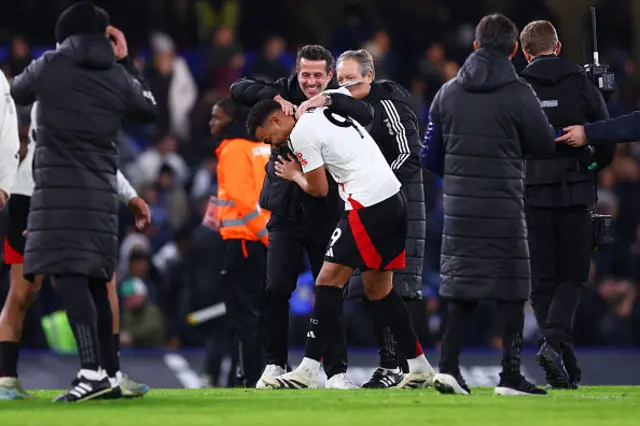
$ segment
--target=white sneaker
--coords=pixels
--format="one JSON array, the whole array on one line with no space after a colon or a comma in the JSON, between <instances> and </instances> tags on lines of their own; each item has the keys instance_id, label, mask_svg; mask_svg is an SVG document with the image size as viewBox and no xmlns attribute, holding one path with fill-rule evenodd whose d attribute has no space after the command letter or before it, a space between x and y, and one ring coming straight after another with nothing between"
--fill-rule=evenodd
<instances>
[{"instance_id":1,"label":"white sneaker","mask_svg":"<svg viewBox=\"0 0 640 426\"><path fill-rule=\"evenodd\" d=\"M19 380L15 377L0 377L0 400L34 399L35 397L27 392L21 385Z\"/></svg>"},{"instance_id":2,"label":"white sneaker","mask_svg":"<svg viewBox=\"0 0 640 426\"><path fill-rule=\"evenodd\" d=\"M282 375L286 373L285 369L280 366L272 364L270 364L265 367L265 369L261 377L258 381L256 385L256 389L263 389L268 388L264 380L266 378L274 378Z\"/></svg>"},{"instance_id":3,"label":"white sneaker","mask_svg":"<svg viewBox=\"0 0 640 426\"><path fill-rule=\"evenodd\" d=\"M428 387L433 385L433 381L436 374L434 369L428 363L423 368L413 370L404 376L403 380L399 383L397 387L406 389L419 388L423 388Z\"/></svg>"},{"instance_id":4,"label":"white sneaker","mask_svg":"<svg viewBox=\"0 0 640 426\"><path fill-rule=\"evenodd\" d=\"M138 383L134 381L120 371L118 371L115 378L118 386L120 387L123 397L128 398L137 397L141 397L145 395L149 392L150 388L145 384Z\"/></svg>"},{"instance_id":5,"label":"white sneaker","mask_svg":"<svg viewBox=\"0 0 640 426\"><path fill-rule=\"evenodd\" d=\"M304 367L299 366L295 370L276 377L263 377L263 381L268 388L275 389L314 389L318 387L318 372Z\"/></svg>"},{"instance_id":6,"label":"white sneaker","mask_svg":"<svg viewBox=\"0 0 640 426\"><path fill-rule=\"evenodd\" d=\"M443 394L470 395L470 391L466 384L461 376L457 378L449 374L439 373L435 375L434 382L434 388L439 392Z\"/></svg>"},{"instance_id":7,"label":"white sneaker","mask_svg":"<svg viewBox=\"0 0 640 426\"><path fill-rule=\"evenodd\" d=\"M355 389L359 389L360 387L354 383L352 381L346 373L341 373L333 375L331 378L329 378L325 384L325 388L330 389L337 389L344 390Z\"/></svg>"}]
</instances>

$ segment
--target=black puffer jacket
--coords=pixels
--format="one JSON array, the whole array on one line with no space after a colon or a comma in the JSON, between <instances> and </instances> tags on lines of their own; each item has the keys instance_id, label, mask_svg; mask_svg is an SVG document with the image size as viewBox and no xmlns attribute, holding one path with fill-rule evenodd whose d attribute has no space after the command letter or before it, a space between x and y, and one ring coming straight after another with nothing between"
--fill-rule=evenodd
<instances>
[{"instance_id":1,"label":"black puffer jacket","mask_svg":"<svg viewBox=\"0 0 640 426\"><path fill-rule=\"evenodd\" d=\"M35 185L28 222L29 233L25 250L24 275L29 278L37 274L79 274L106 281L110 280L115 269L117 254L117 223L118 203L116 178L118 159L118 149L115 142L123 117L144 124L154 121L156 111L155 100L144 84L131 60L126 59L122 64L116 64L110 41L103 35L76 35L67 38L57 50L47 52L29 65L27 69L12 81L11 93L18 104L27 105L38 99L38 140L34 161L34 175Z\"/></svg>"},{"instance_id":2,"label":"black puffer jacket","mask_svg":"<svg viewBox=\"0 0 640 426\"><path fill-rule=\"evenodd\" d=\"M469 300L494 299L506 301L528 299L530 290L530 268L524 207L524 159L527 154L535 157L548 155L553 152L555 135L531 87L518 77L507 55L480 48L466 60L456 78L447 83L439 90L432 105L423 161L427 167L443 176L444 209L445 217L441 259L441 295L448 298Z\"/></svg>"}]
</instances>

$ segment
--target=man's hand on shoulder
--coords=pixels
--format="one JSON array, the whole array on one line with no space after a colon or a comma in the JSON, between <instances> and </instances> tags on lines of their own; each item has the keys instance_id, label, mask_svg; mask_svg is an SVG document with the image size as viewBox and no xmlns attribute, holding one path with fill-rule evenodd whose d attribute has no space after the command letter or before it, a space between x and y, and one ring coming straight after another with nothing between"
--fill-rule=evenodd
<instances>
[{"instance_id":1,"label":"man's hand on shoulder","mask_svg":"<svg viewBox=\"0 0 640 426\"><path fill-rule=\"evenodd\" d=\"M297 107L290 102L286 100L280 95L278 93L273 99L281 105L282 111L284 114L289 115L294 115L295 111L296 111Z\"/></svg>"},{"instance_id":2,"label":"man's hand on shoulder","mask_svg":"<svg viewBox=\"0 0 640 426\"><path fill-rule=\"evenodd\" d=\"M295 118L298 119L308 110L314 108L322 107L331 105L331 97L322 93L302 103L297 109L295 113Z\"/></svg>"},{"instance_id":3,"label":"man's hand on shoulder","mask_svg":"<svg viewBox=\"0 0 640 426\"><path fill-rule=\"evenodd\" d=\"M2 190L0 190L0 211L3 209L6 204L8 197L6 193Z\"/></svg>"}]
</instances>

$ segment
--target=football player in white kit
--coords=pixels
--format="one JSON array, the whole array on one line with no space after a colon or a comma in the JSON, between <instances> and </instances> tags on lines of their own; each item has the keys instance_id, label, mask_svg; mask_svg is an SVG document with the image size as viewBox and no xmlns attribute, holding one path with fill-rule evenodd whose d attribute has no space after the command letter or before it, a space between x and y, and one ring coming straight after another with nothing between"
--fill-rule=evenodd
<instances>
[{"instance_id":1,"label":"football player in white kit","mask_svg":"<svg viewBox=\"0 0 640 426\"><path fill-rule=\"evenodd\" d=\"M267 144L288 143L296 158L282 159L276 165L277 176L295 182L307 193L316 197L325 197L328 192L327 170L338 184L340 196L345 202L345 210L328 244L323 265L316 282L315 300L305 347L305 355L300 365L293 371L277 377L263 379L268 387L297 389L317 387L320 364L330 336L337 326L336 322L343 298L343 287L356 268L360 269L368 298L379 321L390 328L409 364L409 372L399 384L399 388L420 388L431 385L435 372L424 355L413 328L404 302L392 286L392 270L405 268L405 241L407 230L406 199L400 190L401 186L374 140L360 124L348 117L341 116L324 107L309 110L296 121L294 117L285 115L276 101L265 99L252 108L247 121L248 131ZM326 105L332 101L329 95Z\"/></svg>"},{"instance_id":2,"label":"football player in white kit","mask_svg":"<svg viewBox=\"0 0 640 426\"><path fill-rule=\"evenodd\" d=\"M8 201L9 227L4 243L4 260L6 265L11 265L11 278L10 289L0 315L0 399L25 399L33 397L20 385L17 372L18 356L23 322L28 309L35 300L40 290L43 276L38 276L33 284L23 278L23 256L27 235L26 231L31 197L35 188L32 165L37 137L37 102L31 108L31 124L29 129L27 151L20 163L10 192L11 196ZM116 351L112 356L117 370L110 379L112 383L112 392L105 394L103 398L140 397L148 392L148 386L136 383L119 371L119 341L115 345ZM125 203L136 217L136 225L140 230L150 222L150 213L147 204L140 198L123 175L118 171L118 192L120 200ZM115 277L107 284L113 319L114 340L119 340L119 310Z\"/></svg>"}]
</instances>

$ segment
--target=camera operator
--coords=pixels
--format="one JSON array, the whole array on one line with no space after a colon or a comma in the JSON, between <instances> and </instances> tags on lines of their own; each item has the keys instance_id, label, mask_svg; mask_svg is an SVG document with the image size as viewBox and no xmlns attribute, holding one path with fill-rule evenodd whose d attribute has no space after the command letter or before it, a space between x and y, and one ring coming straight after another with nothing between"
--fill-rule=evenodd
<instances>
[{"instance_id":1,"label":"camera operator","mask_svg":"<svg viewBox=\"0 0 640 426\"><path fill-rule=\"evenodd\" d=\"M553 388L576 388L580 380L580 373L571 344L572 325L583 282L587 281L593 244L590 208L595 202L595 164L600 169L611 163L614 152L613 147L599 147L594 150L558 144L554 153L544 158L527 158L526 179L526 215L529 239L532 279L531 301L541 332L537 361L546 373L546 380ZM520 34L522 50L529 64L520 75L533 87L551 124L557 131L571 124L581 124L609 118L605 101L595 85L582 73L577 65L558 57L562 46L554 27L549 21L535 21L528 24Z\"/></svg>"}]
</instances>

